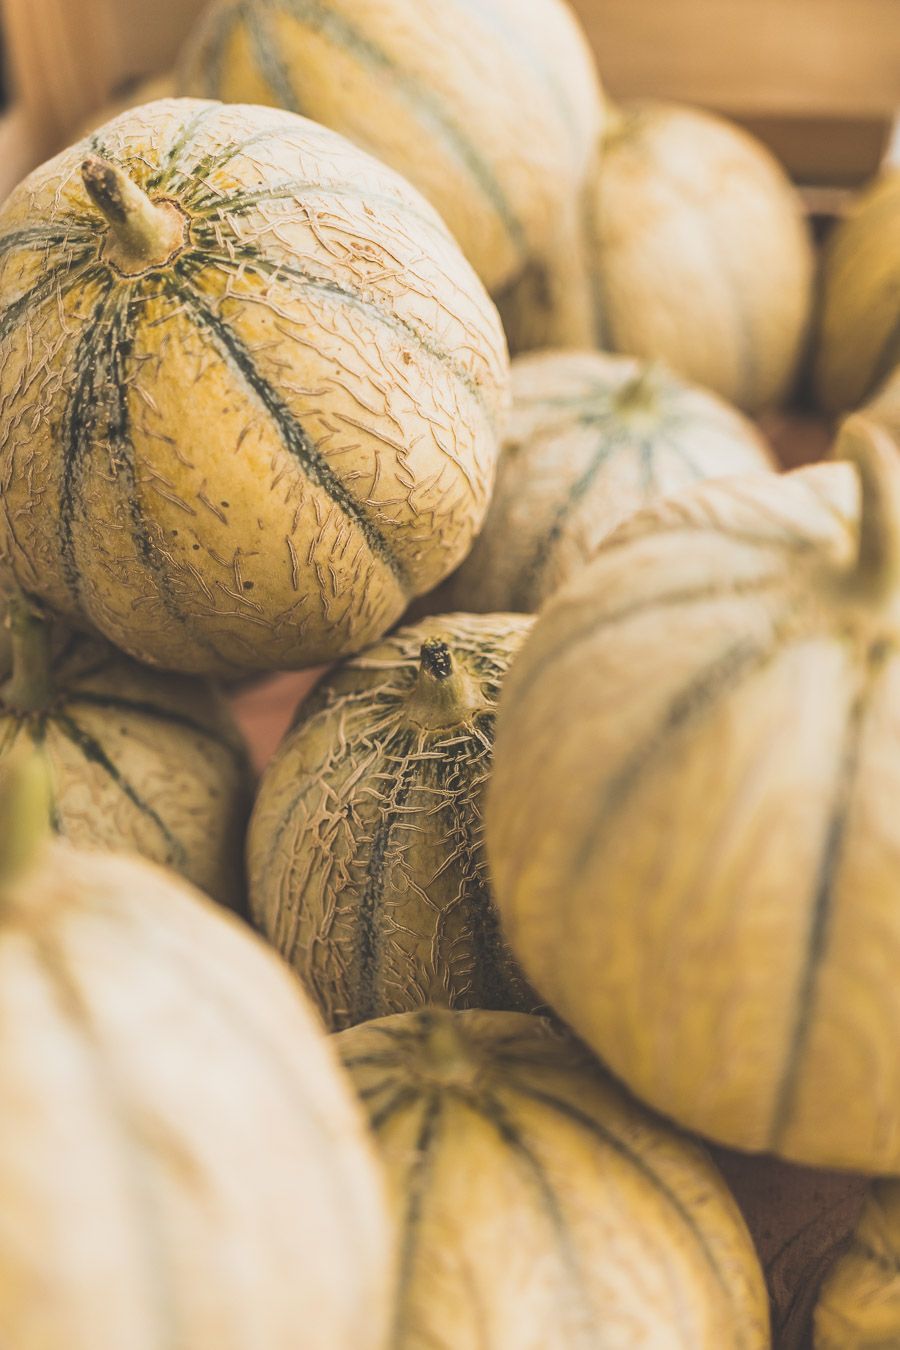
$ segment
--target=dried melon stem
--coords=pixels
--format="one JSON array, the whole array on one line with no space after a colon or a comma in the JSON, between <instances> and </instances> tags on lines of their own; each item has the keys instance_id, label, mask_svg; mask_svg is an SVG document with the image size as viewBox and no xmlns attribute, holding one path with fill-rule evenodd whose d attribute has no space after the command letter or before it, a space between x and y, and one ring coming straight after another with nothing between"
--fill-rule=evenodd
<instances>
[{"instance_id":1,"label":"dried melon stem","mask_svg":"<svg viewBox=\"0 0 900 1350\"><path fill-rule=\"evenodd\" d=\"M44 754L30 742L21 742L4 760L0 768L0 893L31 866L45 841L49 838L52 806L52 793L49 768Z\"/></svg>"},{"instance_id":2,"label":"dried melon stem","mask_svg":"<svg viewBox=\"0 0 900 1350\"><path fill-rule=\"evenodd\" d=\"M153 201L119 166L97 156L88 156L82 164L81 171L85 188L91 200L108 221L109 229L103 248L103 257L129 276L167 262L183 248L186 239L187 217L175 203L167 199Z\"/></svg>"},{"instance_id":3,"label":"dried melon stem","mask_svg":"<svg viewBox=\"0 0 900 1350\"><path fill-rule=\"evenodd\" d=\"M10 630L12 653L12 674L0 689L0 701L9 710L16 713L26 713L42 711L48 706L53 696L52 661L50 646L51 626L28 599L20 595L11 598L8 603L7 622Z\"/></svg>"},{"instance_id":4,"label":"dried melon stem","mask_svg":"<svg viewBox=\"0 0 900 1350\"><path fill-rule=\"evenodd\" d=\"M837 456L854 464L859 474L861 497L858 553L853 575L854 586L873 600L881 602L896 599L900 590L900 448L887 430L863 414L853 414L842 426L836 450Z\"/></svg>"},{"instance_id":5,"label":"dried melon stem","mask_svg":"<svg viewBox=\"0 0 900 1350\"><path fill-rule=\"evenodd\" d=\"M420 1072L429 1080L442 1086L472 1087L479 1076L479 1065L472 1053L471 1045L462 1033L456 1013L446 1010L428 1010L421 1014L423 1034L419 1054Z\"/></svg>"},{"instance_id":6,"label":"dried melon stem","mask_svg":"<svg viewBox=\"0 0 900 1350\"><path fill-rule=\"evenodd\" d=\"M615 395L614 401L617 412L623 415L634 413L653 414L658 411L661 387L665 376L665 367L661 361L652 361L641 368L636 376L623 385Z\"/></svg>"},{"instance_id":7,"label":"dried melon stem","mask_svg":"<svg viewBox=\"0 0 900 1350\"><path fill-rule=\"evenodd\" d=\"M434 729L458 725L468 721L475 711L487 706L480 686L457 661L447 643L438 637L425 639L421 646L419 675L408 702L407 711L410 720L428 729Z\"/></svg>"}]
</instances>

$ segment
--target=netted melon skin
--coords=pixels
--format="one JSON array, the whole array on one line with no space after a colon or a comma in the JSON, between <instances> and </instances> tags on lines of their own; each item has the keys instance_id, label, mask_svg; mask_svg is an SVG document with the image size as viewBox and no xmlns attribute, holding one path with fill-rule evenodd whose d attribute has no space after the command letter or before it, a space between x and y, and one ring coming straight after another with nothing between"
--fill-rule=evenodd
<instances>
[{"instance_id":1,"label":"netted melon skin","mask_svg":"<svg viewBox=\"0 0 900 1350\"><path fill-rule=\"evenodd\" d=\"M179 93L290 108L337 131L404 175L434 205L489 290L495 295L533 264L547 264L578 238L578 189L585 178L605 116L593 55L571 8L560 0L478 0L478 4L425 0L220 0L210 5L186 48L177 73ZM559 303L578 304L577 285L567 294L561 286L554 293Z\"/></svg>"},{"instance_id":2,"label":"netted melon skin","mask_svg":"<svg viewBox=\"0 0 900 1350\"><path fill-rule=\"evenodd\" d=\"M52 692L45 707L24 714L4 701L4 653L0 647L0 761L29 742L43 750L51 774L54 829L77 845L138 854L179 873L211 897L236 910L245 909L243 839L252 798L252 774L245 744L222 696L207 681L164 673L140 666L105 643L78 633L56 632L50 674Z\"/></svg>"},{"instance_id":3,"label":"netted melon skin","mask_svg":"<svg viewBox=\"0 0 900 1350\"><path fill-rule=\"evenodd\" d=\"M0 557L25 591L76 625L91 626L140 661L178 671L227 675L320 664L374 641L401 616L411 596L429 590L462 559L487 508L508 392L508 358L498 313L436 213L405 181L331 131L283 111L173 99L130 110L32 173L0 209L0 401ZM123 249L115 196L104 214L95 202L105 175L136 192L165 235L158 251L138 258Z\"/></svg>"},{"instance_id":4,"label":"netted melon skin","mask_svg":"<svg viewBox=\"0 0 900 1350\"><path fill-rule=\"evenodd\" d=\"M492 753L494 710L502 681L532 622L522 615L455 615L405 628L335 670L299 708L295 724L263 777L248 834L248 869L252 914L258 926L300 975L331 1028L342 1028L373 1017L430 1004L453 1007L534 1008L539 1002L526 985L499 934L483 848L482 806ZM423 643L446 643L447 677L423 672Z\"/></svg>"}]
</instances>

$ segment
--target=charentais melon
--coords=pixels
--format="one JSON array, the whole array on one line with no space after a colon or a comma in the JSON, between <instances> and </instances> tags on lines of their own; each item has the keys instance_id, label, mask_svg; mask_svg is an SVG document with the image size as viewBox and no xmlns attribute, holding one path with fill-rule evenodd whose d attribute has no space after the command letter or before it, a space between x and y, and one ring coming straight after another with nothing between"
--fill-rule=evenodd
<instances>
[{"instance_id":1,"label":"charentais melon","mask_svg":"<svg viewBox=\"0 0 900 1350\"><path fill-rule=\"evenodd\" d=\"M783 477L764 474L705 483L633 516L610 537L594 562L550 600L510 672L500 702L493 774L485 813L488 859L505 934L534 988L639 1096L684 1125L739 1149L770 1152L814 1166L900 1174L900 1006L895 975L900 959L897 800L900 780L900 449L883 428L859 415L847 421L837 450L847 461L812 466Z\"/></svg>"},{"instance_id":2,"label":"charentais melon","mask_svg":"<svg viewBox=\"0 0 900 1350\"><path fill-rule=\"evenodd\" d=\"M816 338L815 381L819 402L826 411L835 413L855 407L872 396L884 380L900 366L900 168L889 169L863 192L827 242L821 272L821 291Z\"/></svg>"},{"instance_id":3,"label":"charentais melon","mask_svg":"<svg viewBox=\"0 0 900 1350\"><path fill-rule=\"evenodd\" d=\"M569 253L580 243L579 191L591 165L604 114L593 57L574 12L564 0L463 0L213 0L189 40L177 72L180 93L285 107L334 129L404 175L436 207L487 288L495 295L533 270L556 306L581 308L578 290L567 285L571 272Z\"/></svg>"},{"instance_id":4,"label":"charentais melon","mask_svg":"<svg viewBox=\"0 0 900 1350\"><path fill-rule=\"evenodd\" d=\"M27 754L11 769L7 760L0 790L0 1118L0 1326L14 1350L152 1350L175 1345L195 1350L383 1350L392 1270L392 1236L382 1178L358 1109L317 1018L281 963L242 925L174 876L142 860L78 850L66 841L42 842L49 802L45 766Z\"/></svg>"},{"instance_id":5,"label":"charentais melon","mask_svg":"<svg viewBox=\"0 0 900 1350\"><path fill-rule=\"evenodd\" d=\"M703 479L775 468L771 451L756 426L713 394L689 385L657 365L595 352L553 351L520 356L512 364L513 407L501 451L497 481L486 520L465 562L431 595L416 605L432 613L448 610L533 612L594 556L609 533L638 508Z\"/></svg>"},{"instance_id":6,"label":"charentais melon","mask_svg":"<svg viewBox=\"0 0 900 1350\"><path fill-rule=\"evenodd\" d=\"M400 1262L390 1345L395 1350L440 1346L460 1350L589 1350L601 1347L655 1346L675 1350L765 1350L770 1345L765 1285L749 1235L728 1189L703 1148L639 1106L574 1042L540 1018L502 1012L423 1010L362 1024L336 1036L336 1045L367 1109L385 1165L399 1233Z\"/></svg>"},{"instance_id":7,"label":"charentais melon","mask_svg":"<svg viewBox=\"0 0 900 1350\"><path fill-rule=\"evenodd\" d=\"M432 1005L531 1010L538 1005L501 939L484 855L482 809L491 764L495 710L504 676L531 627L531 619L511 614L453 614L404 628L329 673L299 708L294 724L263 776L248 835L247 853L252 915L264 933L298 973L331 1028L340 1029L376 1016Z\"/></svg>"},{"instance_id":8,"label":"charentais melon","mask_svg":"<svg viewBox=\"0 0 900 1350\"><path fill-rule=\"evenodd\" d=\"M78 845L136 853L173 869L218 901L240 910L245 892L242 841L251 802L251 774L246 748L222 696L206 681L155 671L132 661L104 642L52 625L22 595L8 600L8 667L0 649L0 761L26 743L42 747L51 775L54 829Z\"/></svg>"},{"instance_id":9,"label":"charentais melon","mask_svg":"<svg viewBox=\"0 0 900 1350\"><path fill-rule=\"evenodd\" d=\"M406 182L334 133L287 112L190 100L162 100L124 114L33 172L0 209L0 397L5 415L0 447L0 563L11 567L23 589L76 625L90 625L138 660L183 672L228 674L313 665L367 645L399 618L413 595L428 591L461 561L486 511L508 393L508 358L497 312L436 213Z\"/></svg>"},{"instance_id":10,"label":"charentais melon","mask_svg":"<svg viewBox=\"0 0 900 1350\"><path fill-rule=\"evenodd\" d=\"M705 386L748 412L781 402L792 387L805 350L813 300L814 253L801 199L779 164L758 140L722 117L678 104L637 102L611 110L595 166L584 195L584 230L593 302L589 330L575 325L553 339L556 345L598 347L648 359L660 359L685 379ZM509 337L513 350L534 345L533 336L511 325ZM527 324L535 310L524 307L521 322Z\"/></svg>"}]
</instances>

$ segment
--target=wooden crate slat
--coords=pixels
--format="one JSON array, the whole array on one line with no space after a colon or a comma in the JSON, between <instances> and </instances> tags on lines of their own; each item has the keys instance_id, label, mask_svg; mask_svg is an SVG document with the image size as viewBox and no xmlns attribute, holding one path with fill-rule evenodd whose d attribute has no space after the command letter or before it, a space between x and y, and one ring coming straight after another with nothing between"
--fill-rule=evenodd
<instances>
[{"instance_id":1,"label":"wooden crate slat","mask_svg":"<svg viewBox=\"0 0 900 1350\"><path fill-rule=\"evenodd\" d=\"M745 113L873 117L890 115L900 104L900 5L897 0L572 0L596 49L600 68L612 95L667 97Z\"/></svg>"}]
</instances>

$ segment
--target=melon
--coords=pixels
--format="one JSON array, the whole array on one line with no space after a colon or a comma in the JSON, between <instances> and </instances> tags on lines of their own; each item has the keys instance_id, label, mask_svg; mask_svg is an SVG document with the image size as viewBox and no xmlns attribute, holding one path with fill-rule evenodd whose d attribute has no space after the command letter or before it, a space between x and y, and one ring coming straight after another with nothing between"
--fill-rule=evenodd
<instances>
[{"instance_id":1,"label":"melon","mask_svg":"<svg viewBox=\"0 0 900 1350\"><path fill-rule=\"evenodd\" d=\"M0 562L11 567L23 589L77 626L90 625L140 661L184 672L229 674L316 664L367 645L400 617L412 595L428 591L461 561L487 508L497 454L496 428L508 396L508 359L497 312L436 214L405 182L334 133L287 112L188 100L164 100L128 112L35 171L0 208L0 389L5 422L0 454Z\"/></svg>"},{"instance_id":2,"label":"melon","mask_svg":"<svg viewBox=\"0 0 900 1350\"><path fill-rule=\"evenodd\" d=\"M812 299L813 251L801 201L779 164L759 141L723 118L693 108L650 102L623 105L609 122L587 204L594 303L593 340L602 348L665 362L685 379L702 384L744 409L753 410L781 402L791 388L806 344ZM586 335L575 331L565 345L586 345Z\"/></svg>"},{"instance_id":3,"label":"melon","mask_svg":"<svg viewBox=\"0 0 900 1350\"><path fill-rule=\"evenodd\" d=\"M556 351L520 356L512 366L513 407L501 453L497 482L485 523L464 564L426 602L436 609L536 611L558 587L594 557L610 531L642 505L704 479L774 467L771 453L756 426L720 399L669 374L661 366L599 353Z\"/></svg>"},{"instance_id":4,"label":"melon","mask_svg":"<svg viewBox=\"0 0 900 1350\"><path fill-rule=\"evenodd\" d=\"M827 243L822 265L815 362L815 384L819 401L826 412L835 413L858 406L873 394L881 382L900 364L900 167L888 170L862 194Z\"/></svg>"},{"instance_id":5,"label":"melon","mask_svg":"<svg viewBox=\"0 0 900 1350\"><path fill-rule=\"evenodd\" d=\"M214 898L234 908L242 907L244 894L242 840L250 805L250 772L245 746L221 696L206 681L154 671L136 664L105 643L53 627L22 597L10 601L11 674L0 685L0 761L24 743L43 747L52 781L54 829L79 845L136 853L174 869Z\"/></svg>"},{"instance_id":6,"label":"melon","mask_svg":"<svg viewBox=\"0 0 900 1350\"><path fill-rule=\"evenodd\" d=\"M900 1182L885 1179L875 1181L870 1185L854 1235L826 1276L815 1308L813 1342L814 1350L888 1350L900 1344Z\"/></svg>"},{"instance_id":7,"label":"melon","mask_svg":"<svg viewBox=\"0 0 900 1350\"><path fill-rule=\"evenodd\" d=\"M248 866L252 913L259 927L299 974L331 1028L340 1029L370 1018L433 1004L449 1007L532 1008L538 1003L525 985L501 939L493 908L482 837L482 803L491 764L495 707L506 672L532 623L524 616L456 614L406 627L335 669L300 706L293 726L263 776L248 835Z\"/></svg>"},{"instance_id":8,"label":"melon","mask_svg":"<svg viewBox=\"0 0 900 1350\"><path fill-rule=\"evenodd\" d=\"M5 1342L16 1350L158 1350L163 1346L204 1350L382 1350L393 1263L391 1227L382 1177L360 1113L317 1019L281 963L241 925L176 877L140 859L80 851L66 841L40 844L41 793L30 756L4 784L0 814L0 1182L0 1316Z\"/></svg>"},{"instance_id":9,"label":"melon","mask_svg":"<svg viewBox=\"0 0 900 1350\"><path fill-rule=\"evenodd\" d=\"M762 1350L770 1344L765 1286L749 1235L727 1188L703 1149L642 1109L577 1046L541 1019L511 1012L423 1010L384 1018L344 1031L334 1039L369 1114L387 1171L401 1254L391 1341L394 1350L446 1347L456 1350L616 1350L645 1345L664 1350Z\"/></svg>"},{"instance_id":10,"label":"melon","mask_svg":"<svg viewBox=\"0 0 900 1350\"><path fill-rule=\"evenodd\" d=\"M900 1172L900 994L895 974L900 962L897 798L900 786L900 450L882 428L859 415L845 426L839 449L847 461L812 466L783 477L764 474L707 482L636 514L609 537L594 562L551 598L512 667L500 700L495 757L485 816L488 859L505 934L534 988L639 1096L680 1123L738 1149L773 1152L810 1166Z\"/></svg>"},{"instance_id":11,"label":"melon","mask_svg":"<svg viewBox=\"0 0 900 1350\"><path fill-rule=\"evenodd\" d=\"M216 0L206 10L176 72L182 94L286 107L335 129L407 177L438 210L486 286L494 293L514 282L527 267L535 268L559 304L579 302L566 285L566 249L578 236L578 191L586 176L603 120L603 107L592 55L573 12L564 0L451 0ZM550 258L561 259L560 277L546 275Z\"/></svg>"}]
</instances>

